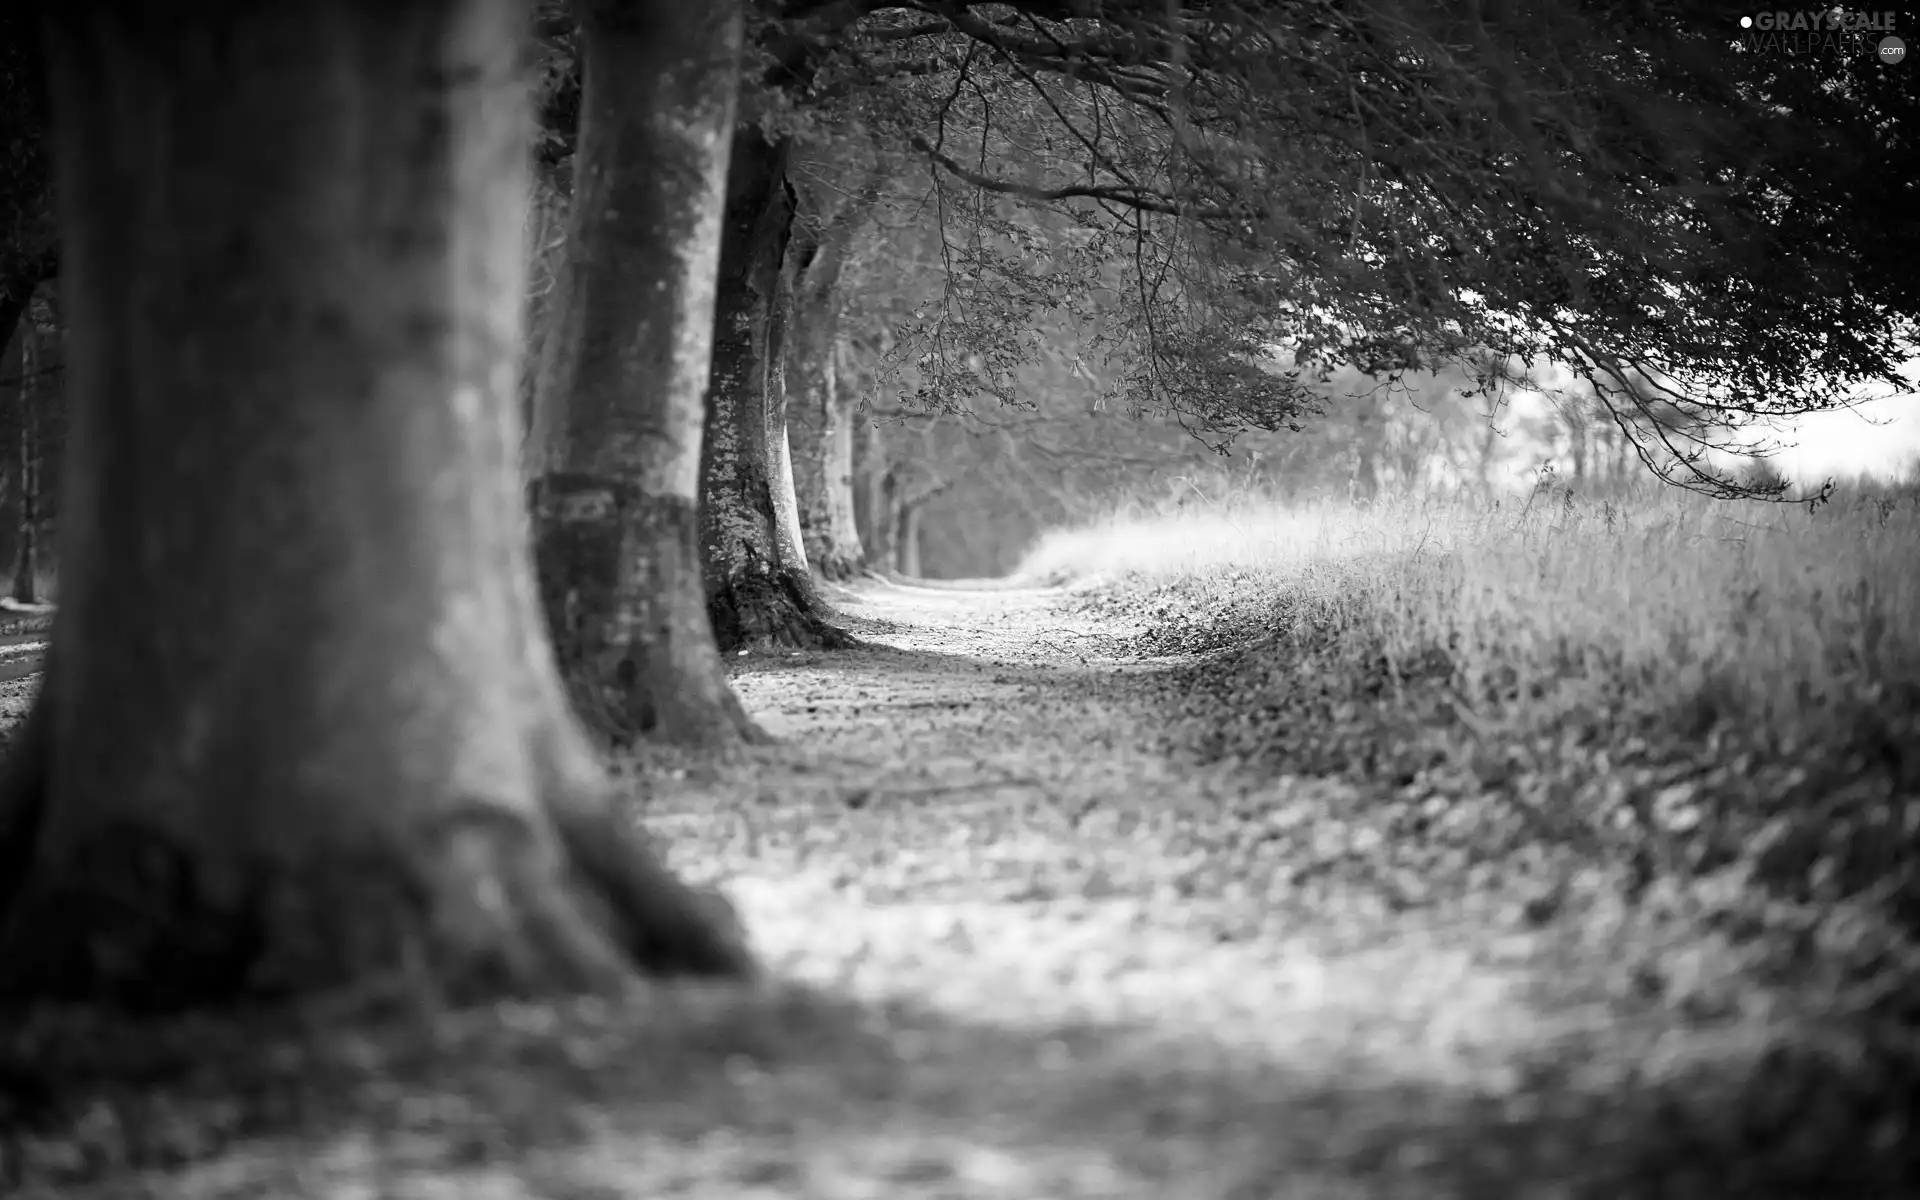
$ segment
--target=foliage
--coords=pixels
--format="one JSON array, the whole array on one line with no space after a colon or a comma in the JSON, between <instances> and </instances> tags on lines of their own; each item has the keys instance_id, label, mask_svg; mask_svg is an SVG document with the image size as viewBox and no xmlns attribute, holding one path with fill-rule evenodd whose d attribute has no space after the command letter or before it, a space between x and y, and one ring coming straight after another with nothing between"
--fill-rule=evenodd
<instances>
[{"instance_id":1,"label":"foliage","mask_svg":"<svg viewBox=\"0 0 1920 1200\"><path fill-rule=\"evenodd\" d=\"M1028 247L1023 288L954 296L936 324L968 341L963 354L933 347L945 363L1017 352L999 320L967 321L968 312L1015 314L1053 289L1109 318L1095 337L1128 361L1117 377L1136 399L1191 416L1203 433L1289 425L1301 411L1299 384L1335 363L1386 373L1451 359L1569 362L1674 479L1723 492L1742 490L1685 440L1699 413L1721 422L1837 404L1864 381L1891 379L1920 298L1898 270L1920 231L1910 169L1915 98L1895 73L1862 56L1763 54L1739 46L1720 11L1701 5L1406 3L975 3L930 1L872 8L790 3L784 11L814 31L812 86L835 96L863 86L885 95L891 129L936 167L936 190L973 190L1068 215L1086 237L1050 236L1058 260L1039 267ZM1021 259L1003 206L941 201L942 211L986 227L992 256ZM982 255L963 267L1008 279L1019 274ZM1254 369L1276 347L1282 372Z\"/></svg>"}]
</instances>

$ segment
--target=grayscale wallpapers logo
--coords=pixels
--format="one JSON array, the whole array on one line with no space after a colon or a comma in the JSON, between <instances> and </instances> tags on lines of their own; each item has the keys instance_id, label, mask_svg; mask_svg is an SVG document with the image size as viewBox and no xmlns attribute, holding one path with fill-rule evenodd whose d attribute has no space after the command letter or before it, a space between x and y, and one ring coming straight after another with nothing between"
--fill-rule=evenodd
<instances>
[{"instance_id":1,"label":"grayscale wallpapers logo","mask_svg":"<svg viewBox=\"0 0 1920 1200\"><path fill-rule=\"evenodd\" d=\"M1872 57L1885 66L1903 62L1907 46L1902 38L1894 34L1897 13L1893 11L1864 12L1835 8L1825 10L1769 11L1739 18L1742 47L1755 52L1829 53Z\"/></svg>"}]
</instances>

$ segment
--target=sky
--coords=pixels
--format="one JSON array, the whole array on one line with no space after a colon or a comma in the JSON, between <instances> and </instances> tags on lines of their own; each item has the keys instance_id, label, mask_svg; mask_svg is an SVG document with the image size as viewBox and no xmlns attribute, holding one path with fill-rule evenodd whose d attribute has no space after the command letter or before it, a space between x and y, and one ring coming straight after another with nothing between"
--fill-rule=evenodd
<instances>
[{"instance_id":1,"label":"sky","mask_svg":"<svg viewBox=\"0 0 1920 1200\"><path fill-rule=\"evenodd\" d=\"M1920 462L1920 396L1911 395L1869 402L1853 410L1814 414L1802 417L1781 432L1781 441L1795 443L1775 456L1784 476L1810 482L1829 476L1845 477L1861 473L1884 477L1897 475Z\"/></svg>"},{"instance_id":2,"label":"sky","mask_svg":"<svg viewBox=\"0 0 1920 1200\"><path fill-rule=\"evenodd\" d=\"M1804 415L1750 431L1740 440L1751 442L1766 438L1782 447L1769 458L1783 476L1803 486L1816 487L1828 477L1844 480L1862 476L1893 479L1909 475L1920 476L1920 356L1908 360L1899 372L1911 385L1906 393L1894 394L1892 384L1865 384L1860 391L1882 397L1845 409Z\"/></svg>"},{"instance_id":3,"label":"sky","mask_svg":"<svg viewBox=\"0 0 1920 1200\"><path fill-rule=\"evenodd\" d=\"M1780 441L1790 444L1775 459L1786 477L1812 485L1827 477L1846 478L1861 474L1893 479L1904 475L1920 475L1920 367L1920 355L1909 359L1898 371L1910 386L1907 392L1863 403L1852 409L1806 415L1781 426ZM1876 388L1883 394L1894 391L1890 383Z\"/></svg>"}]
</instances>

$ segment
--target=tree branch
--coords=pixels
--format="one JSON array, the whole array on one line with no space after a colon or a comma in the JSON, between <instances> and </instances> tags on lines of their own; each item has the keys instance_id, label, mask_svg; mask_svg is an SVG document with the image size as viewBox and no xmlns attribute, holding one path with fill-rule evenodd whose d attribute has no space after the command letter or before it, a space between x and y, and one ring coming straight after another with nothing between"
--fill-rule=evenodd
<instances>
[{"instance_id":1,"label":"tree branch","mask_svg":"<svg viewBox=\"0 0 1920 1200\"><path fill-rule=\"evenodd\" d=\"M912 136L912 147L927 155L930 160L964 182L993 193L1020 197L1042 203L1079 198L1117 202L1135 209L1168 215L1205 217L1225 215L1216 210L1187 208L1134 185L1073 185L1049 189L998 178L970 169L936 148L920 134Z\"/></svg>"}]
</instances>

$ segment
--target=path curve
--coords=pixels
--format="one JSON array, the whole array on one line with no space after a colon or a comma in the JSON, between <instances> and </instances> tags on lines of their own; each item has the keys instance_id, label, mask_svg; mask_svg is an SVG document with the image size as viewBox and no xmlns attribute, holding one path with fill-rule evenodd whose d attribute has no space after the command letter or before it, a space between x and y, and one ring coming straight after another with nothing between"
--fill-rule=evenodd
<instances>
[{"instance_id":1,"label":"path curve","mask_svg":"<svg viewBox=\"0 0 1920 1200\"><path fill-rule=\"evenodd\" d=\"M1560 1195L1569 1119L1608 1144L1645 1135L1609 1094L1613 1056L1576 1055L1590 1078L1541 1090L1542 1064L1568 1062L1568 1048L1632 1038L1602 1002L1582 1000L1554 934L1367 906L1300 908L1274 885L1286 864L1262 860L1257 837L1229 846L1210 840L1226 809L1279 810L1339 799L1337 784L1307 780L1256 781L1182 765L1155 751L1134 681L1178 664L1126 652L1141 627L1078 615L1072 591L1055 587L950 587L868 580L832 596L866 645L849 652L736 659L734 681L750 711L785 742L731 767L660 789L645 819L671 845L676 866L726 883L774 971L890 1011L921 1010L941 1017L916 1053L913 1095L881 1122L893 1154L945 1138L991 1150L1003 1183L937 1194L997 1196L1219 1196ZM1506 1155L1518 1111L1541 1162L1517 1175L1475 1164ZM981 1041L980 1026L1020 1032L1029 1055L1014 1063Z\"/></svg>"}]
</instances>

